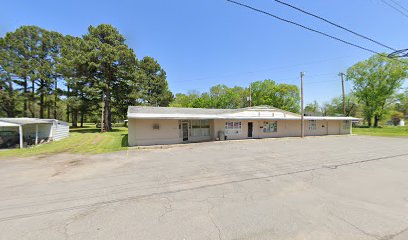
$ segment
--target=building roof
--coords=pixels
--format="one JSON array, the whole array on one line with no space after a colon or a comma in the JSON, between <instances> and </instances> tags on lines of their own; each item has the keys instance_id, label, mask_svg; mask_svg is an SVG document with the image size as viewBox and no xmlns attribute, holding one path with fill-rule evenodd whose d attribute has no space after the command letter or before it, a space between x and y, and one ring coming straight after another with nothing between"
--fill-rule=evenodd
<instances>
[{"instance_id":1,"label":"building roof","mask_svg":"<svg viewBox=\"0 0 408 240\"><path fill-rule=\"evenodd\" d=\"M28 124L49 124L53 122L49 120L51 119L47 119L29 118L0 118L0 126L20 126Z\"/></svg>"},{"instance_id":2,"label":"building roof","mask_svg":"<svg viewBox=\"0 0 408 240\"><path fill-rule=\"evenodd\" d=\"M231 119L254 120L298 120L302 117L298 114L290 112L270 106L260 106L237 109L214 109L192 108L159 107L133 106L128 107L128 118L131 119ZM309 116L304 118L307 120L357 120L356 118L346 117L313 117Z\"/></svg>"},{"instance_id":3,"label":"building roof","mask_svg":"<svg viewBox=\"0 0 408 240\"><path fill-rule=\"evenodd\" d=\"M139 106L129 106L128 109L128 114L136 113L153 114L201 114L218 114L236 111L238 109L217 109L195 108L190 108L168 107L159 107Z\"/></svg>"}]
</instances>

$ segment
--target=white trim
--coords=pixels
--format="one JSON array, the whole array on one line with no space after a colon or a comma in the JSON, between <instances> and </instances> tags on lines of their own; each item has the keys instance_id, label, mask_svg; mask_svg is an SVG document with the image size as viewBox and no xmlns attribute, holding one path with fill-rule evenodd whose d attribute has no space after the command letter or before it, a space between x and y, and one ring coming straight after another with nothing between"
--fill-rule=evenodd
<instances>
[{"instance_id":1,"label":"white trim","mask_svg":"<svg viewBox=\"0 0 408 240\"><path fill-rule=\"evenodd\" d=\"M197 114L157 114L135 113L129 113L128 116L129 119L174 119L181 120L185 119L198 120L202 119L203 120L209 119L210 120L214 120L218 119L225 120L301 120L301 117L274 117L260 116L256 117L238 116L225 116L219 115ZM349 117L331 117L309 116L305 116L304 119L307 120L346 120L355 121L360 120L359 118Z\"/></svg>"}]
</instances>

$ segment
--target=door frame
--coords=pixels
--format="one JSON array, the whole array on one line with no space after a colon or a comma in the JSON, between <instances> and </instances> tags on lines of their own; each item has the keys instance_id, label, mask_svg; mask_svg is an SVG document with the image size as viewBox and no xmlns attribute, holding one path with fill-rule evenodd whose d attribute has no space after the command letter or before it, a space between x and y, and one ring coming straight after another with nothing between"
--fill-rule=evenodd
<instances>
[{"instance_id":1,"label":"door frame","mask_svg":"<svg viewBox=\"0 0 408 240\"><path fill-rule=\"evenodd\" d=\"M189 139L189 124L186 120L186 122L182 122L181 124L182 136L182 140L184 141L188 141ZM184 128L186 125L186 136L185 133Z\"/></svg>"},{"instance_id":2,"label":"door frame","mask_svg":"<svg viewBox=\"0 0 408 240\"><path fill-rule=\"evenodd\" d=\"M249 138L253 138L254 123L252 122L248 122L247 127L248 127L247 136ZM251 129L251 131L249 130ZM250 127L251 125L251 128Z\"/></svg>"}]
</instances>

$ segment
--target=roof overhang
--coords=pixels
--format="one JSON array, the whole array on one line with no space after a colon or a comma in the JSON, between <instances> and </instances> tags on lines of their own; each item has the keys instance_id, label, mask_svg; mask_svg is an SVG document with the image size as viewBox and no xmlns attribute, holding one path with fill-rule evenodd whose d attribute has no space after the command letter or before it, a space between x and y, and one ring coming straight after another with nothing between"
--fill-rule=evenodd
<instances>
[{"instance_id":1,"label":"roof overhang","mask_svg":"<svg viewBox=\"0 0 408 240\"><path fill-rule=\"evenodd\" d=\"M0 121L0 127L19 127L20 125L19 124L11 123Z\"/></svg>"},{"instance_id":2,"label":"roof overhang","mask_svg":"<svg viewBox=\"0 0 408 240\"><path fill-rule=\"evenodd\" d=\"M194 114L158 114L136 113L129 113L128 116L129 119L151 119L186 120L184 119L193 120L218 120L216 119L225 120L301 120L301 117L284 117L262 116L228 116L216 115ZM358 118L348 117L332 117L310 116L305 116L303 120L349 120L354 121L359 120Z\"/></svg>"},{"instance_id":3,"label":"roof overhang","mask_svg":"<svg viewBox=\"0 0 408 240\"><path fill-rule=\"evenodd\" d=\"M29 124L52 124L52 121L43 119L31 118L0 118L0 122L5 123L14 124L18 126L28 125Z\"/></svg>"}]
</instances>

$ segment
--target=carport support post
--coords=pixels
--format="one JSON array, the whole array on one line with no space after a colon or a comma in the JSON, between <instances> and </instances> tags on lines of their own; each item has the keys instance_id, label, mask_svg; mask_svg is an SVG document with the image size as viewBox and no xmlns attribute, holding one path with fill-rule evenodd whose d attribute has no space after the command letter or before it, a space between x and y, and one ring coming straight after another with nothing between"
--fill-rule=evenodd
<instances>
[{"instance_id":1,"label":"carport support post","mask_svg":"<svg viewBox=\"0 0 408 240\"><path fill-rule=\"evenodd\" d=\"M19 140L20 148L23 148L23 129L21 124L19 127Z\"/></svg>"},{"instance_id":2,"label":"carport support post","mask_svg":"<svg viewBox=\"0 0 408 240\"><path fill-rule=\"evenodd\" d=\"M38 124L36 124L36 130L35 141L35 145L39 144L38 143Z\"/></svg>"}]
</instances>

